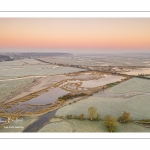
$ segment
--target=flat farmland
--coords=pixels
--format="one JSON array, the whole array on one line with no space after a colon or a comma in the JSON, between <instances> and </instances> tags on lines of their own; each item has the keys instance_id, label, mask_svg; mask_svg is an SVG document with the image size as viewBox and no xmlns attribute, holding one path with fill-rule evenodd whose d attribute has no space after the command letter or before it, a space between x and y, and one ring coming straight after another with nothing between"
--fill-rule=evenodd
<instances>
[{"instance_id":1,"label":"flat farmland","mask_svg":"<svg viewBox=\"0 0 150 150\"><path fill-rule=\"evenodd\" d=\"M122 84L118 84L118 85L111 88L106 91L109 93L124 93L139 92L143 92L147 93L145 92L150 92L150 80L146 79L134 78L131 79L126 81L121 83Z\"/></svg>"},{"instance_id":2,"label":"flat farmland","mask_svg":"<svg viewBox=\"0 0 150 150\"><path fill-rule=\"evenodd\" d=\"M18 80L6 81L4 82L0 81L0 101L5 98L16 92L21 90L25 87L30 84L34 81L34 78L27 78L25 79Z\"/></svg>"},{"instance_id":3,"label":"flat farmland","mask_svg":"<svg viewBox=\"0 0 150 150\"><path fill-rule=\"evenodd\" d=\"M33 59L24 59L22 60L17 60L11 61L1 62L0 69L0 80L2 80L14 78L29 76L46 76L60 74L75 72L82 71L84 70L82 69L70 67L65 67L61 66L53 65L46 63L41 62Z\"/></svg>"},{"instance_id":4,"label":"flat farmland","mask_svg":"<svg viewBox=\"0 0 150 150\"><path fill-rule=\"evenodd\" d=\"M108 130L105 125L104 121L98 121L82 120L83 121L76 119L63 119L53 118L49 123L39 130L39 132L108 132ZM118 122L116 126L115 132L150 132L150 130L149 128L145 128L135 124L131 122L127 123L120 123Z\"/></svg>"},{"instance_id":5,"label":"flat farmland","mask_svg":"<svg viewBox=\"0 0 150 150\"><path fill-rule=\"evenodd\" d=\"M123 111L129 112L133 120L135 120L150 119L150 111L149 113L150 107L150 102L149 100L150 96L149 89L150 87L147 80L143 79L134 78L127 81L121 83L113 87L100 92L91 96L71 105L66 106L60 109L56 112L56 116L61 116L66 117L67 115L78 116L82 113L84 113L86 119L87 117L88 119L88 108L92 106L96 107L98 112L103 120L106 115L111 115L116 117L117 118L122 115Z\"/></svg>"},{"instance_id":6,"label":"flat farmland","mask_svg":"<svg viewBox=\"0 0 150 150\"><path fill-rule=\"evenodd\" d=\"M144 55L138 54L106 54L104 53L100 55L93 54L87 55L89 54L76 54L72 55L69 57L64 56L50 57L46 57L40 58L41 60L55 64L56 62L56 64L73 65L77 65L94 66L145 66L149 67L150 65L150 60L149 62L150 55L148 54Z\"/></svg>"}]
</instances>

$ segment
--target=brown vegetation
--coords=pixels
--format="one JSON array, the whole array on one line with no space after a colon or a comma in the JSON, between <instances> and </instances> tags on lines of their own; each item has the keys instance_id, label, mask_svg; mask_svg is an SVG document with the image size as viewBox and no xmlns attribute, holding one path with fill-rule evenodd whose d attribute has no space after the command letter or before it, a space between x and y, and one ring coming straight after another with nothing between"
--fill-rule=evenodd
<instances>
[{"instance_id":1,"label":"brown vegetation","mask_svg":"<svg viewBox=\"0 0 150 150\"><path fill-rule=\"evenodd\" d=\"M97 108L95 107L89 107L88 110L90 120L93 120L93 118L96 114L97 112Z\"/></svg>"},{"instance_id":2,"label":"brown vegetation","mask_svg":"<svg viewBox=\"0 0 150 150\"><path fill-rule=\"evenodd\" d=\"M106 126L109 130L110 132L114 132L115 130L115 128L117 124L116 118L112 116L106 116L104 120Z\"/></svg>"},{"instance_id":3,"label":"brown vegetation","mask_svg":"<svg viewBox=\"0 0 150 150\"><path fill-rule=\"evenodd\" d=\"M79 115L79 119L82 120L83 120L84 116L83 112L82 114Z\"/></svg>"},{"instance_id":4,"label":"brown vegetation","mask_svg":"<svg viewBox=\"0 0 150 150\"><path fill-rule=\"evenodd\" d=\"M58 98L58 100L68 100L72 98L78 98L76 97L86 96L88 94L82 93L73 94L69 93L70 94L67 94Z\"/></svg>"},{"instance_id":5,"label":"brown vegetation","mask_svg":"<svg viewBox=\"0 0 150 150\"><path fill-rule=\"evenodd\" d=\"M125 122L123 123L131 121L130 113L127 113L126 111L122 114L123 115L119 117L118 121L121 122Z\"/></svg>"},{"instance_id":6,"label":"brown vegetation","mask_svg":"<svg viewBox=\"0 0 150 150\"><path fill-rule=\"evenodd\" d=\"M97 116L96 120L99 121L100 119L100 114L98 113L97 112Z\"/></svg>"},{"instance_id":7,"label":"brown vegetation","mask_svg":"<svg viewBox=\"0 0 150 150\"><path fill-rule=\"evenodd\" d=\"M72 115L67 115L66 118L68 119L72 119Z\"/></svg>"}]
</instances>

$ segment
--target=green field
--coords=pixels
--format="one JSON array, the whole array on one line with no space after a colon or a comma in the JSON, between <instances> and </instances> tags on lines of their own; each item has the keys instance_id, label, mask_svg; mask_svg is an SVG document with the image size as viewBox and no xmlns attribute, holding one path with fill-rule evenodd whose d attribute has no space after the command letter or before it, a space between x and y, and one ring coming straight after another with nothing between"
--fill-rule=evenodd
<instances>
[{"instance_id":1,"label":"green field","mask_svg":"<svg viewBox=\"0 0 150 150\"><path fill-rule=\"evenodd\" d=\"M72 119L58 120L57 122L57 118L53 118L51 122L43 127L39 132L108 132L108 130L105 125L103 121L95 121L85 120L81 121L77 119ZM115 132L150 132L150 128L145 128L135 124L131 122L127 123L120 123L118 122L116 127Z\"/></svg>"},{"instance_id":2,"label":"green field","mask_svg":"<svg viewBox=\"0 0 150 150\"><path fill-rule=\"evenodd\" d=\"M85 117L87 118L89 117L88 112L88 108L92 106L96 107L98 112L103 120L106 115L111 115L116 117L117 118L122 115L123 111L129 112L133 120L150 119L150 96L149 92L150 86L147 80L135 78L136 79L131 79L106 90L106 91L95 94L94 95L77 102L71 105L66 106L60 109L56 112L56 116L62 116L66 117L68 115L78 116L82 113L84 113Z\"/></svg>"}]
</instances>

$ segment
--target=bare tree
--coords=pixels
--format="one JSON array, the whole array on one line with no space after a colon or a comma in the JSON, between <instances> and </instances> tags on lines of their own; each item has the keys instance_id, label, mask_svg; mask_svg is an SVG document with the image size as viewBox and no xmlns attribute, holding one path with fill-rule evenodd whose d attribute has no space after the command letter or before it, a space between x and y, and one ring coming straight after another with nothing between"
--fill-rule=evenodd
<instances>
[{"instance_id":1,"label":"bare tree","mask_svg":"<svg viewBox=\"0 0 150 150\"><path fill-rule=\"evenodd\" d=\"M121 122L127 122L131 121L130 113L127 113L126 111L122 114L123 115L119 117L118 121Z\"/></svg>"},{"instance_id":2,"label":"bare tree","mask_svg":"<svg viewBox=\"0 0 150 150\"><path fill-rule=\"evenodd\" d=\"M97 112L97 108L95 107L89 107L88 110L90 120L93 120L93 118Z\"/></svg>"},{"instance_id":3,"label":"bare tree","mask_svg":"<svg viewBox=\"0 0 150 150\"><path fill-rule=\"evenodd\" d=\"M114 131L117 124L116 118L112 116L106 116L104 120L106 127L110 130L108 131L113 132Z\"/></svg>"},{"instance_id":4,"label":"bare tree","mask_svg":"<svg viewBox=\"0 0 150 150\"><path fill-rule=\"evenodd\" d=\"M84 116L83 112L81 115L80 113L79 119L82 120L83 120Z\"/></svg>"},{"instance_id":5,"label":"bare tree","mask_svg":"<svg viewBox=\"0 0 150 150\"><path fill-rule=\"evenodd\" d=\"M96 118L98 122L100 119L100 115L101 114L97 113L97 118Z\"/></svg>"}]
</instances>

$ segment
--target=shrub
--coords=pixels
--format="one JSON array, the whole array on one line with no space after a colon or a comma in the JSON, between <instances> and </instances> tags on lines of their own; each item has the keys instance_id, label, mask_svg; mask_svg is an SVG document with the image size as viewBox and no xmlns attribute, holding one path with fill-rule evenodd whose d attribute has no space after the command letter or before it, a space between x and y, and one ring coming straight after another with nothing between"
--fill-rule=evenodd
<instances>
[{"instance_id":1,"label":"shrub","mask_svg":"<svg viewBox=\"0 0 150 150\"><path fill-rule=\"evenodd\" d=\"M97 111L97 108L95 107L89 107L88 110L90 120L93 120L93 118L95 115Z\"/></svg>"},{"instance_id":2,"label":"shrub","mask_svg":"<svg viewBox=\"0 0 150 150\"><path fill-rule=\"evenodd\" d=\"M67 115L66 118L68 119L72 119L72 115Z\"/></svg>"},{"instance_id":3,"label":"shrub","mask_svg":"<svg viewBox=\"0 0 150 150\"><path fill-rule=\"evenodd\" d=\"M115 130L115 128L117 124L116 118L112 116L106 116L104 120L106 126L109 130L110 132L114 132Z\"/></svg>"},{"instance_id":4,"label":"shrub","mask_svg":"<svg viewBox=\"0 0 150 150\"><path fill-rule=\"evenodd\" d=\"M83 120L84 116L83 112L82 114L79 115L79 119L82 120Z\"/></svg>"},{"instance_id":5,"label":"shrub","mask_svg":"<svg viewBox=\"0 0 150 150\"><path fill-rule=\"evenodd\" d=\"M70 99L75 98L82 96L86 96L88 94L82 93L74 94L68 93L70 94L67 94L58 98L58 100L61 100L59 101L64 100L65 100L65 101Z\"/></svg>"},{"instance_id":6,"label":"shrub","mask_svg":"<svg viewBox=\"0 0 150 150\"><path fill-rule=\"evenodd\" d=\"M127 113L126 111L122 114L123 115L119 117L118 121L121 122L127 122L131 121L130 114L131 113Z\"/></svg>"},{"instance_id":7,"label":"shrub","mask_svg":"<svg viewBox=\"0 0 150 150\"><path fill-rule=\"evenodd\" d=\"M138 121L145 122L150 122L150 119L143 119L141 120Z\"/></svg>"},{"instance_id":8,"label":"shrub","mask_svg":"<svg viewBox=\"0 0 150 150\"><path fill-rule=\"evenodd\" d=\"M96 120L99 121L100 119L100 114L98 112L97 115Z\"/></svg>"}]
</instances>

